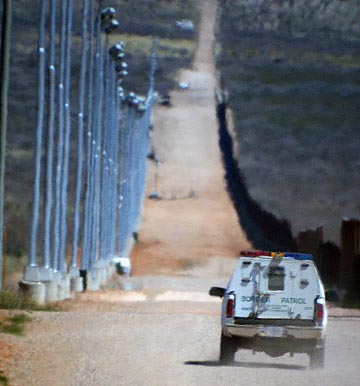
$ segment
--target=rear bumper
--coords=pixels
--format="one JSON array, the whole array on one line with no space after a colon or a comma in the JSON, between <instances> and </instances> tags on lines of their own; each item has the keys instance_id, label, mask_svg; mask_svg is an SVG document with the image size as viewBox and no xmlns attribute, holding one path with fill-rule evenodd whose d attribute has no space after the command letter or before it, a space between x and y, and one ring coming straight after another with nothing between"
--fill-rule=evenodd
<instances>
[{"instance_id":1,"label":"rear bumper","mask_svg":"<svg viewBox=\"0 0 360 386\"><path fill-rule=\"evenodd\" d=\"M224 335L228 336L237 337L252 338L256 337L275 338L284 338L304 340L319 340L324 338L324 330L322 327L286 326L281 327L281 335L279 336L277 335L272 337L271 334L269 336L269 326L265 325L243 325L235 324L227 322L223 327L223 331Z\"/></svg>"}]
</instances>

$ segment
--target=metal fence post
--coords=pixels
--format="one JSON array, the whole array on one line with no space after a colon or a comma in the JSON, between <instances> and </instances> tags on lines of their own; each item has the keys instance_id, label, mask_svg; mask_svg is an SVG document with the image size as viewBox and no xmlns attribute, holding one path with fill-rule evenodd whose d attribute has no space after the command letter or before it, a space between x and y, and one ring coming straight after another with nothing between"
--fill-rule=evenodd
<instances>
[{"instance_id":1,"label":"metal fence post","mask_svg":"<svg viewBox=\"0 0 360 386\"><path fill-rule=\"evenodd\" d=\"M40 281L40 275L37 258L37 240L39 220L40 202L41 161L43 137L44 114L45 70L45 35L46 13L46 0L41 1L40 25L39 36L39 45L38 49L39 55L39 66L38 109L36 139L34 157L35 176L34 177L33 204L30 239L28 262L25 270L24 279L25 281L36 282Z\"/></svg>"},{"instance_id":2,"label":"metal fence post","mask_svg":"<svg viewBox=\"0 0 360 386\"><path fill-rule=\"evenodd\" d=\"M84 127L85 105L86 74L87 72L88 38L88 20L89 4L88 0L83 0L82 27L82 40L81 63L81 68L79 86L79 102L78 125L77 148L77 167L76 184L74 204L74 216L73 220L74 226L71 261L70 264L69 272L72 277L77 277L79 274L79 269L77 261L79 240L81 207L80 202L82 188L83 166Z\"/></svg>"},{"instance_id":3,"label":"metal fence post","mask_svg":"<svg viewBox=\"0 0 360 386\"><path fill-rule=\"evenodd\" d=\"M4 251L3 247L4 225L3 211L4 203L4 187L5 165L6 146L7 126L8 95L9 75L10 51L10 43L12 12L11 0L3 0L2 28L1 41L1 62L0 69L1 73L0 77L2 83L1 87L0 118L1 129L0 144L0 291L3 287L3 275L4 270L3 261L3 255Z\"/></svg>"},{"instance_id":4,"label":"metal fence post","mask_svg":"<svg viewBox=\"0 0 360 386\"><path fill-rule=\"evenodd\" d=\"M54 147L54 142L55 106L55 88L56 66L55 62L56 38L56 22L57 0L52 0L50 5L50 27L49 50L49 54L48 77L49 81L48 96L48 108L47 131L46 156L45 169L46 180L45 182L44 225L43 239L44 239L42 255L42 266L40 269L40 276L42 281L48 281L52 279L51 255L51 215L53 204L53 169Z\"/></svg>"}]
</instances>

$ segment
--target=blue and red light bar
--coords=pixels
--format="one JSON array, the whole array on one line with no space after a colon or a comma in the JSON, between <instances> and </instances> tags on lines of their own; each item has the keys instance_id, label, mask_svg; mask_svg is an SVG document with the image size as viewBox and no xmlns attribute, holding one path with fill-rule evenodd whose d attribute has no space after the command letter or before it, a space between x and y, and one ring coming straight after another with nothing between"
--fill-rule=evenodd
<instances>
[{"instance_id":1,"label":"blue and red light bar","mask_svg":"<svg viewBox=\"0 0 360 386\"><path fill-rule=\"evenodd\" d=\"M313 260L313 256L310 254L303 253L287 252L274 252L258 250L245 250L240 252L241 257L242 256L249 257L256 257L263 256L276 257L293 258L297 260Z\"/></svg>"},{"instance_id":2,"label":"blue and red light bar","mask_svg":"<svg viewBox=\"0 0 360 386\"><path fill-rule=\"evenodd\" d=\"M300 253L290 252L286 252L285 255L285 257L288 257L293 258L297 260L313 260L313 256L312 254Z\"/></svg>"},{"instance_id":3,"label":"blue and red light bar","mask_svg":"<svg viewBox=\"0 0 360 386\"><path fill-rule=\"evenodd\" d=\"M244 250L240 252L241 257L242 256L250 257L267 256L271 256L271 252L258 250L244 251Z\"/></svg>"}]
</instances>

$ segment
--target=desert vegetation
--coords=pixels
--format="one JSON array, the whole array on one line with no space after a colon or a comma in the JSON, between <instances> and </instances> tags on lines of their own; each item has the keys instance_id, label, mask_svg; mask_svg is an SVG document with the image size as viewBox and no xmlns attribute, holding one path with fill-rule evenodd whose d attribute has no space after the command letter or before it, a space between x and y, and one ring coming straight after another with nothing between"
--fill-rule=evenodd
<instances>
[{"instance_id":1,"label":"desert vegetation","mask_svg":"<svg viewBox=\"0 0 360 386\"><path fill-rule=\"evenodd\" d=\"M218 35L219 45L217 65L221 72L222 85L228 94L228 104L233 112L239 163L251 196L266 210L290 221L295 235L299 230L324 226L325 238L339 242L339 227L343 217L360 217L359 195L360 135L359 121L360 89L360 55L358 26L354 18L360 11L359 5L353 1L275 1L271 2L259 1L249 2L238 0L222 2Z\"/></svg>"}]
</instances>

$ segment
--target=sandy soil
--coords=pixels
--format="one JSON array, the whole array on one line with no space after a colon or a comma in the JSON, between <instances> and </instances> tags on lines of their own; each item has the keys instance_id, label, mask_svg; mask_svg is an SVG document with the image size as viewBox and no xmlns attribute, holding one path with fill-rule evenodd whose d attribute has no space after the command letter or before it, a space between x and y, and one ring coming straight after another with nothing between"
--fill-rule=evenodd
<instances>
[{"instance_id":1,"label":"sandy soil","mask_svg":"<svg viewBox=\"0 0 360 386\"><path fill-rule=\"evenodd\" d=\"M236 256L242 249L250 246L238 223L237 217L228 196L223 178L224 174L218 142L217 123L215 113L215 74L213 53L214 47L214 32L216 8L216 0L203 1L203 15L200 29L199 42L192 70L182 70L178 76L179 82L189 82L190 88L186 90L176 90L171 93L171 107L155 106L153 117L154 129L151 136L152 148L161 164L157 165L153 162L149 162L148 184L148 193L156 192L163 198L159 200L145 199L143 223L139 236L139 243L135 246L132 256L135 274L162 273L181 268L187 259L196 259L215 256Z\"/></svg>"}]
</instances>

